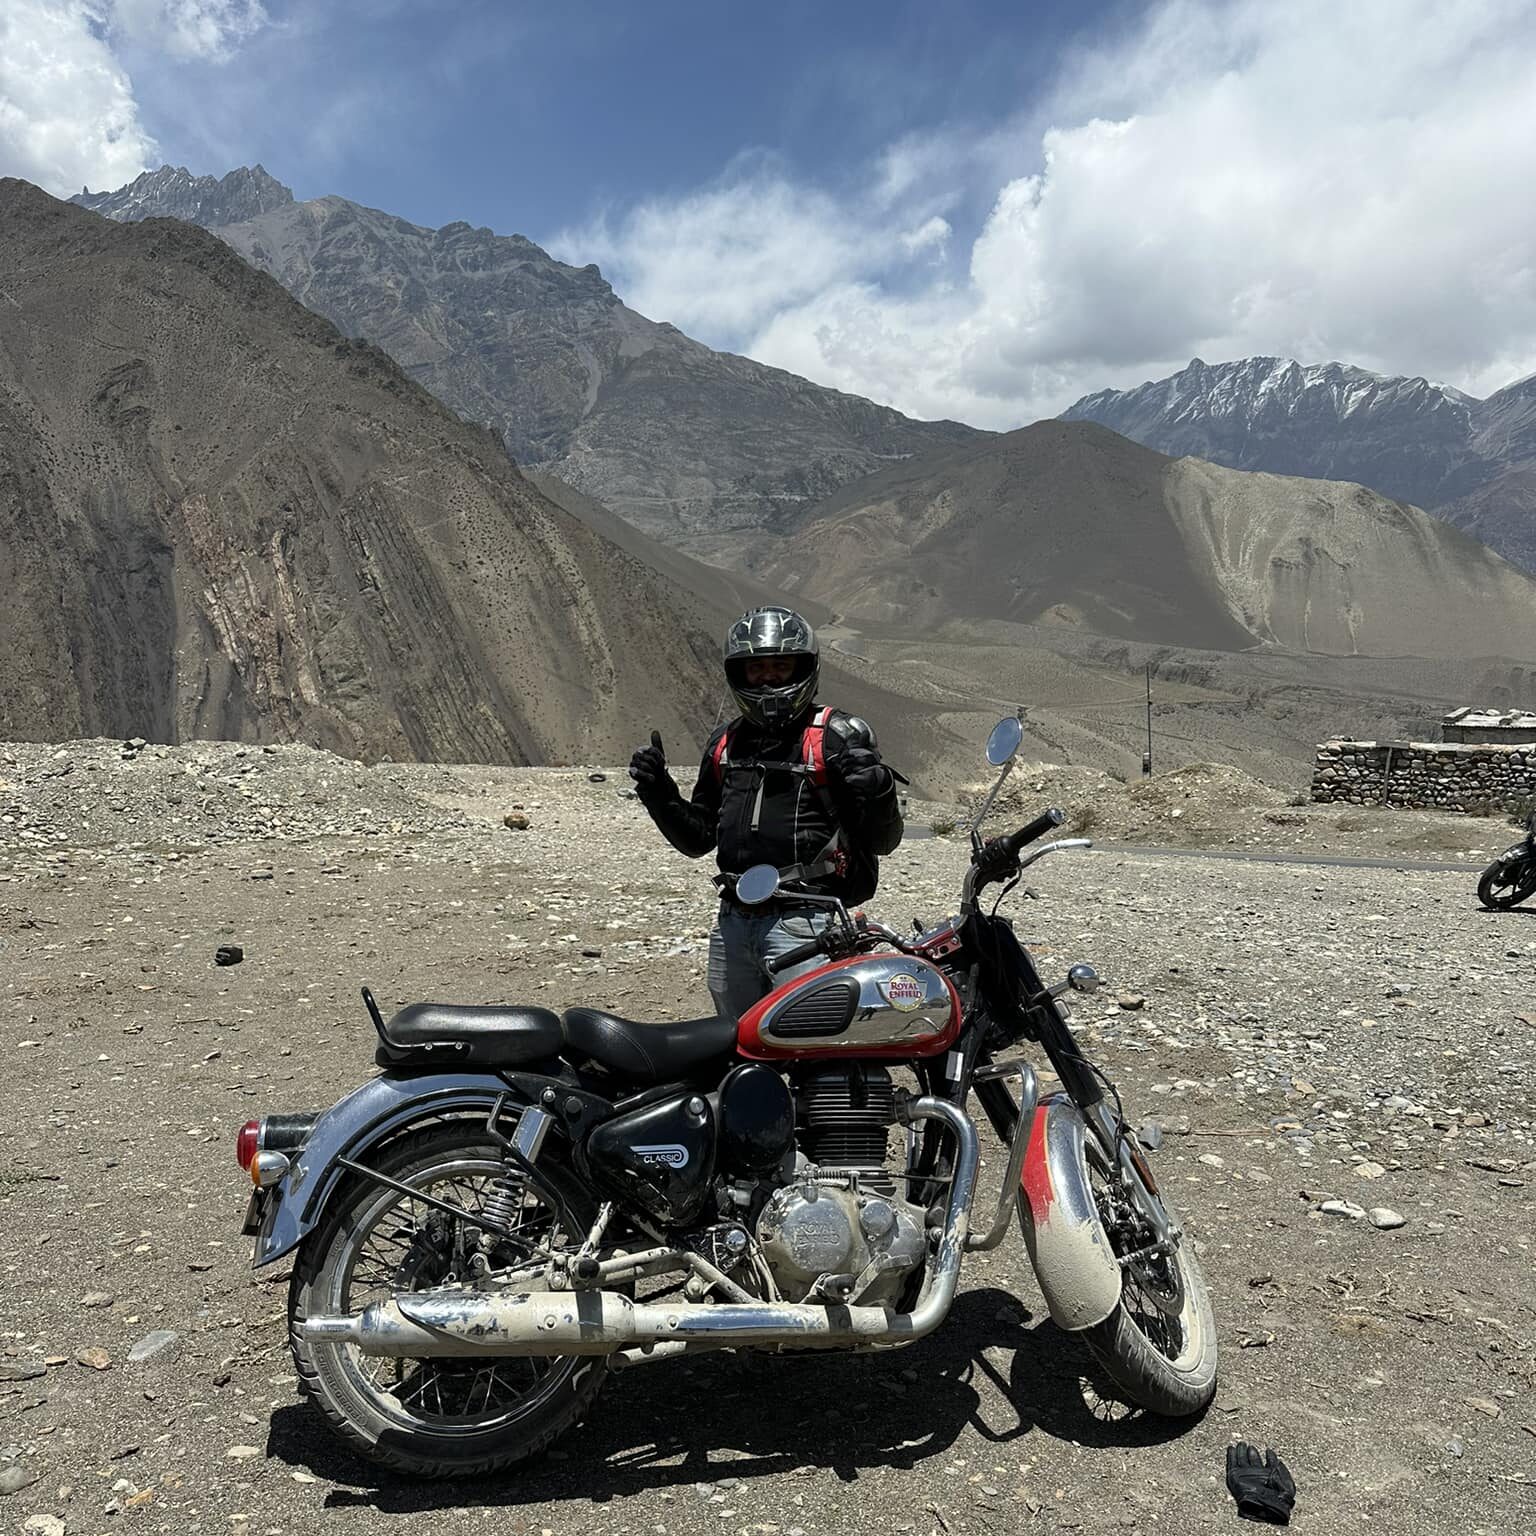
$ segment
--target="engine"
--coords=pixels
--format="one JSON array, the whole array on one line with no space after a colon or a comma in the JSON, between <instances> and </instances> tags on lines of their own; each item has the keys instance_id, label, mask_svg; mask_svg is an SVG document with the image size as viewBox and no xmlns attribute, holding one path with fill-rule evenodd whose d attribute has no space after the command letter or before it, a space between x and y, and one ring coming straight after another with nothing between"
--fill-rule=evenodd
<instances>
[{"instance_id":1,"label":"engine","mask_svg":"<svg viewBox=\"0 0 1536 1536\"><path fill-rule=\"evenodd\" d=\"M802 1066L793 1078L796 1115L797 1170L793 1181L775 1191L759 1214L755 1236L783 1296L796 1301L813 1298L869 1305L895 1303L908 1277L923 1261L925 1250L925 1211L896 1196L896 1181L887 1165L889 1130L895 1121L895 1087L886 1068L853 1061Z\"/></svg>"},{"instance_id":2,"label":"engine","mask_svg":"<svg viewBox=\"0 0 1536 1536\"><path fill-rule=\"evenodd\" d=\"M807 1162L824 1172L858 1173L860 1185L887 1193L895 1192L895 1183L887 1167L889 1129L896 1121L895 1088L888 1068L854 1061L803 1066L792 1078L796 1110L796 1141Z\"/></svg>"},{"instance_id":3,"label":"engine","mask_svg":"<svg viewBox=\"0 0 1536 1536\"><path fill-rule=\"evenodd\" d=\"M789 1300L823 1299L829 1302L871 1305L895 1303L907 1278L922 1261L924 1253L923 1212L907 1203L808 1173L792 1185L777 1190L767 1203L757 1221L757 1240L783 1296Z\"/></svg>"}]
</instances>

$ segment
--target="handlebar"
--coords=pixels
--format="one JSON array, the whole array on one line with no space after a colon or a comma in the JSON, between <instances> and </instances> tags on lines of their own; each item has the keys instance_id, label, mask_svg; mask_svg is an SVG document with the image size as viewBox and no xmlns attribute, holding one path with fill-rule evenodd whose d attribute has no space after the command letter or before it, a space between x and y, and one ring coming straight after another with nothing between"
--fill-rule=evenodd
<instances>
[{"instance_id":1,"label":"handlebar","mask_svg":"<svg viewBox=\"0 0 1536 1536\"><path fill-rule=\"evenodd\" d=\"M1053 807L1044 811L1032 821L1013 833L995 841L999 855L1010 859L1015 858L1023 847L1063 823L1065 819L1064 811Z\"/></svg>"},{"instance_id":2,"label":"handlebar","mask_svg":"<svg viewBox=\"0 0 1536 1536\"><path fill-rule=\"evenodd\" d=\"M824 940L819 937L808 941L780 955L768 958L764 963L765 970L771 974L821 955L824 951Z\"/></svg>"}]
</instances>

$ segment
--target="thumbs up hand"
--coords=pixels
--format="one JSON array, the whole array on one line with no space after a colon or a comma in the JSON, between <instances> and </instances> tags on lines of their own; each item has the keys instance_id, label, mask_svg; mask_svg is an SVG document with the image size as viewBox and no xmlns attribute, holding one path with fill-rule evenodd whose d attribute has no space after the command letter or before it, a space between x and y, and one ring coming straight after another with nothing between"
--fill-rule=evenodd
<instances>
[{"instance_id":1,"label":"thumbs up hand","mask_svg":"<svg viewBox=\"0 0 1536 1536\"><path fill-rule=\"evenodd\" d=\"M664 800L680 796L677 787L667 770L665 751L659 732L653 729L650 734L650 744L637 750L632 756L629 772L635 783L637 796L644 802Z\"/></svg>"}]
</instances>

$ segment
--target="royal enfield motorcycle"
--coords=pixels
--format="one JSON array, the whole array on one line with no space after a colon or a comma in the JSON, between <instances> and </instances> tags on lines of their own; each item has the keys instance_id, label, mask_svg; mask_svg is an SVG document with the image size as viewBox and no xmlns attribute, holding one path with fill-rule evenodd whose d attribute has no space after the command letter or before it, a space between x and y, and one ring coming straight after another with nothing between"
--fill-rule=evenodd
<instances>
[{"instance_id":1,"label":"royal enfield motorcycle","mask_svg":"<svg viewBox=\"0 0 1536 1536\"><path fill-rule=\"evenodd\" d=\"M1525 836L1502 853L1481 873L1477 889L1478 900L1486 908L1499 911L1512 909L1536 892L1536 807L1527 816Z\"/></svg>"},{"instance_id":2,"label":"royal enfield motorcycle","mask_svg":"<svg viewBox=\"0 0 1536 1536\"><path fill-rule=\"evenodd\" d=\"M494 1473L547 1446L588 1412L612 1369L704 1351L880 1350L910 1345L945 1323L967 1254L999 1247L1016 1216L1030 1263L1055 1325L1081 1338L1126 1399L1163 1416L1197 1414L1216 1391L1217 1343L1209 1296L1192 1249L1108 1078L1076 1044L1063 999L1099 984L1088 963L1048 986L997 905L1031 863L1088 840L1037 841L1064 820L1052 809L1013 833L983 840L979 830L1019 748L1019 721L1001 721L987 747L1001 774L970 827L971 854L956 915L904 935L831 899L789 893L768 865L742 874L734 898L749 905L790 896L825 909L822 932L776 964L796 971L740 1019L641 1023L595 1008L407 1006L386 1023L365 988L384 1071L319 1115L268 1115L241 1128L237 1156L254 1184L246 1221L259 1268L293 1255L288 1330L301 1385L352 1448L395 1470L431 1478ZM1003 1146L1000 1196L977 1210L980 1120ZM1042 1050L1059 1087L1044 1095L1021 1045Z\"/></svg>"}]
</instances>

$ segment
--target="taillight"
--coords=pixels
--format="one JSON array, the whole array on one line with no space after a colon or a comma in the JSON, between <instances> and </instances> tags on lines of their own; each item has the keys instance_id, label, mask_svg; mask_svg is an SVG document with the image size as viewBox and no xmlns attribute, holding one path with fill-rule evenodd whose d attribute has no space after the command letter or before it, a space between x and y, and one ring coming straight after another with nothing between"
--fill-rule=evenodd
<instances>
[{"instance_id":1,"label":"taillight","mask_svg":"<svg viewBox=\"0 0 1536 1536\"><path fill-rule=\"evenodd\" d=\"M261 1121L253 1119L243 1125L237 1135L237 1160L242 1170L249 1171L252 1162L260 1149L260 1137Z\"/></svg>"}]
</instances>

